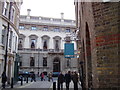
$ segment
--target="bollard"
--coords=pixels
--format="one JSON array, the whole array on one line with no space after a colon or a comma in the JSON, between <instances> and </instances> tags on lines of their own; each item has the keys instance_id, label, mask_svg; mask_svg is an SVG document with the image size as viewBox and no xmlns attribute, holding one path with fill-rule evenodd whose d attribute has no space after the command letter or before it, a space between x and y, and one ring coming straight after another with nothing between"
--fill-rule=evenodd
<instances>
[{"instance_id":1,"label":"bollard","mask_svg":"<svg viewBox=\"0 0 120 90\"><path fill-rule=\"evenodd\" d=\"M56 90L56 82L53 82L53 90Z\"/></svg>"},{"instance_id":2,"label":"bollard","mask_svg":"<svg viewBox=\"0 0 120 90\"><path fill-rule=\"evenodd\" d=\"M26 83L28 83L28 75L26 78Z\"/></svg>"},{"instance_id":3,"label":"bollard","mask_svg":"<svg viewBox=\"0 0 120 90\"><path fill-rule=\"evenodd\" d=\"M21 75L21 85L23 85L23 77Z\"/></svg>"},{"instance_id":4,"label":"bollard","mask_svg":"<svg viewBox=\"0 0 120 90\"><path fill-rule=\"evenodd\" d=\"M13 88L13 76L11 79L11 88Z\"/></svg>"},{"instance_id":5,"label":"bollard","mask_svg":"<svg viewBox=\"0 0 120 90\"><path fill-rule=\"evenodd\" d=\"M60 90L60 83L58 81L57 86L58 90Z\"/></svg>"}]
</instances>

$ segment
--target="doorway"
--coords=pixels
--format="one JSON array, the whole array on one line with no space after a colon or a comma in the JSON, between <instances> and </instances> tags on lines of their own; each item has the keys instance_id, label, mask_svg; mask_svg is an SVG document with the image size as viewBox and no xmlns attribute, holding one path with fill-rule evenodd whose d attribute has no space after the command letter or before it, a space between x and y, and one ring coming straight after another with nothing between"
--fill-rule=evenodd
<instances>
[{"instance_id":1,"label":"doorway","mask_svg":"<svg viewBox=\"0 0 120 90\"><path fill-rule=\"evenodd\" d=\"M55 57L57 58L54 58L53 63L53 72L60 72L60 61L59 57Z\"/></svg>"}]
</instances>

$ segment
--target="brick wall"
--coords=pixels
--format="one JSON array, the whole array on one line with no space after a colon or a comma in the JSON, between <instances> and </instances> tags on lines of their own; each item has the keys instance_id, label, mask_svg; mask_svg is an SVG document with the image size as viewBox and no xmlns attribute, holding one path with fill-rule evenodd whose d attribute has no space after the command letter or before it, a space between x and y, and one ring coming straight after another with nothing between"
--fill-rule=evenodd
<instances>
[{"instance_id":1,"label":"brick wall","mask_svg":"<svg viewBox=\"0 0 120 90\"><path fill-rule=\"evenodd\" d=\"M119 8L120 3L116 3L111 2L113 3L94 3L92 4L93 10L94 19L95 25L95 36L94 41L96 44L95 46L97 50L97 69L98 77L99 87L102 88L119 87L119 85L118 81L120 77L120 74L118 70L119 70L120 66L120 61L118 57L119 57L118 53L120 41L120 28L118 28L120 24L120 20L118 12L120 11L120 6Z\"/></svg>"}]
</instances>

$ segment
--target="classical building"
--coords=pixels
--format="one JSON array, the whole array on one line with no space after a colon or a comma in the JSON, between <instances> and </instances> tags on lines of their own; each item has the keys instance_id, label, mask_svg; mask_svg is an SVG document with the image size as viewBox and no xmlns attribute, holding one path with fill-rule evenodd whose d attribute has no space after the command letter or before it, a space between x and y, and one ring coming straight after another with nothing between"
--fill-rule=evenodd
<instances>
[{"instance_id":1,"label":"classical building","mask_svg":"<svg viewBox=\"0 0 120 90\"><path fill-rule=\"evenodd\" d=\"M14 0L11 2L8 0L0 0L0 77L3 71L6 71L6 74L8 78L8 83L10 83L11 76L12 77L14 77L14 67L15 59L18 48L17 46L18 46L18 40L19 36L18 38L19 31L18 33L19 29L18 31L19 22L20 8L20 7L22 3L22 1L20 0ZM5 63L6 60L6 65Z\"/></svg>"},{"instance_id":2,"label":"classical building","mask_svg":"<svg viewBox=\"0 0 120 90\"><path fill-rule=\"evenodd\" d=\"M79 0L75 0L76 19L77 31L77 42L78 50L80 58L79 59L80 64L79 66L81 74L82 80L82 84L84 88L120 88L120 82L119 84L120 76L120 52L120 27L120 2L80 2Z\"/></svg>"},{"instance_id":3,"label":"classical building","mask_svg":"<svg viewBox=\"0 0 120 90\"><path fill-rule=\"evenodd\" d=\"M74 50L76 50L76 43L74 40L74 32L76 28L75 22L74 20L70 20L64 19L64 15L65 14L61 13L61 17L60 19L54 18L45 17L37 16L30 16L30 9L27 10L28 14L26 15L21 15L20 18L19 32L20 32L18 48L19 53L20 57L20 70L25 71L29 71L29 72L33 71L37 74L43 72L46 74L49 72L57 72L69 70L77 70L77 59L75 58L64 58L64 45L66 42L66 37L70 37L71 41L71 43L74 43Z\"/></svg>"}]
</instances>

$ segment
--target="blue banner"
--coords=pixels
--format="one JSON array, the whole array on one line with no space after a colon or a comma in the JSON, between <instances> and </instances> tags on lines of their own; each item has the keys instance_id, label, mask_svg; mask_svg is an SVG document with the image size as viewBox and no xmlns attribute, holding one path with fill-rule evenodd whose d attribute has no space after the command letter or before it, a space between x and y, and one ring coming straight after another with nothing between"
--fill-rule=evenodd
<instances>
[{"instance_id":1,"label":"blue banner","mask_svg":"<svg viewBox=\"0 0 120 90\"><path fill-rule=\"evenodd\" d=\"M65 43L64 46L64 54L65 58L74 58L74 43Z\"/></svg>"}]
</instances>

